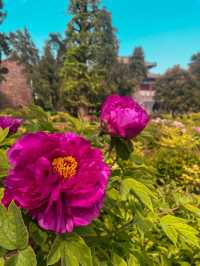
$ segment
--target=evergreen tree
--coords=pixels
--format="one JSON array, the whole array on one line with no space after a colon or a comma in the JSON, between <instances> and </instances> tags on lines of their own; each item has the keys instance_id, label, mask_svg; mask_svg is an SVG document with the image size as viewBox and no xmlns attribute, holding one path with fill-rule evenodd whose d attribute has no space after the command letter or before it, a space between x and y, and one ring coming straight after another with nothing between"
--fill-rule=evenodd
<instances>
[{"instance_id":1,"label":"evergreen tree","mask_svg":"<svg viewBox=\"0 0 200 266\"><path fill-rule=\"evenodd\" d=\"M115 91L121 95L131 95L133 91L133 86L132 77L131 77L129 64L126 64L122 62L116 62L113 67L111 72L109 73L111 78L114 85Z\"/></svg>"},{"instance_id":2,"label":"evergreen tree","mask_svg":"<svg viewBox=\"0 0 200 266\"><path fill-rule=\"evenodd\" d=\"M101 66L107 69L107 70L112 69L113 65L115 64L117 60L118 50L118 42L116 38L115 31L115 30L112 26L112 18L110 13L104 8L103 9L98 11L97 17L97 21L95 27L97 33L96 36L97 37L95 50L97 50L93 52L96 54L97 59L97 63Z\"/></svg>"},{"instance_id":3,"label":"evergreen tree","mask_svg":"<svg viewBox=\"0 0 200 266\"><path fill-rule=\"evenodd\" d=\"M164 75L159 78L155 85L156 90L156 94L155 98L156 102L159 107L159 111L168 113L170 112L173 114L179 114L187 112L200 112L200 90L195 80L191 74L187 71L182 69L178 66L174 66L173 68L168 70Z\"/></svg>"},{"instance_id":4,"label":"evergreen tree","mask_svg":"<svg viewBox=\"0 0 200 266\"><path fill-rule=\"evenodd\" d=\"M106 30L110 31L111 28L108 29L108 25L111 20L109 14L104 10L100 10L98 6L100 2L97 0L71 0L69 11L73 16L68 25L67 36L67 49L64 58L64 63L61 72L61 76L63 80L62 87L64 106L77 114L77 107L81 108L92 107L97 107L108 92L105 88L106 80L106 68L105 63L110 66L111 64L113 56L109 58L112 49L108 49L109 42ZM104 59L101 56L105 53ZM106 55L106 49L108 53Z\"/></svg>"},{"instance_id":5,"label":"evergreen tree","mask_svg":"<svg viewBox=\"0 0 200 266\"><path fill-rule=\"evenodd\" d=\"M59 33L50 33L49 36L48 44L51 46L51 49L58 64L61 64L63 60L63 56L66 51L66 39L62 37Z\"/></svg>"},{"instance_id":6,"label":"evergreen tree","mask_svg":"<svg viewBox=\"0 0 200 266\"><path fill-rule=\"evenodd\" d=\"M189 69L192 75L200 82L200 53L197 53L193 55L191 59L190 67Z\"/></svg>"},{"instance_id":7,"label":"evergreen tree","mask_svg":"<svg viewBox=\"0 0 200 266\"><path fill-rule=\"evenodd\" d=\"M133 54L130 59L130 73L132 77L133 82L136 86L142 82L147 75L147 69L145 63L144 52L142 48L143 47L136 47L133 52Z\"/></svg>"},{"instance_id":8,"label":"evergreen tree","mask_svg":"<svg viewBox=\"0 0 200 266\"><path fill-rule=\"evenodd\" d=\"M0 32L0 83L3 79L4 78L4 74L8 73L7 72L7 69L6 69L1 66L2 60L3 55L8 55L9 51L9 49L7 37L6 35ZM3 11L3 2L4 1L0 0L0 27L1 25L2 24L5 17L5 13Z\"/></svg>"},{"instance_id":9,"label":"evergreen tree","mask_svg":"<svg viewBox=\"0 0 200 266\"><path fill-rule=\"evenodd\" d=\"M51 41L47 41L45 46L43 55L40 60L40 61L34 69L33 79L33 83L35 103L41 106L46 110L51 110L58 109L59 99L59 83L58 66L59 66L58 62L57 53L55 55L55 52L51 45Z\"/></svg>"},{"instance_id":10,"label":"evergreen tree","mask_svg":"<svg viewBox=\"0 0 200 266\"><path fill-rule=\"evenodd\" d=\"M10 58L24 65L27 76L30 81L31 81L35 66L38 64L39 60L39 55L38 50L33 42L30 34L26 28L22 31L18 30L16 32L12 33L9 34L9 42L11 50Z\"/></svg>"},{"instance_id":11,"label":"evergreen tree","mask_svg":"<svg viewBox=\"0 0 200 266\"><path fill-rule=\"evenodd\" d=\"M97 34L96 47L95 46L96 52L95 51L96 57L97 65L103 69L104 69L104 81L105 85L104 85L107 89L107 94L111 93L112 90L116 90L115 78L112 73L116 73L118 51L118 42L116 37L115 30L112 25L112 18L110 13L104 8L101 10L99 10L97 17L96 30Z\"/></svg>"}]
</instances>

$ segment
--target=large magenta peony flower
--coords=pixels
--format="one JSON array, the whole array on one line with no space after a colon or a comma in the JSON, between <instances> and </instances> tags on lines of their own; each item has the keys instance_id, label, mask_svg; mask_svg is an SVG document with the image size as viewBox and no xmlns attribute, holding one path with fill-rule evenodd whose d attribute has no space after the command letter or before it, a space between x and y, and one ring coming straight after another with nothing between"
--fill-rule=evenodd
<instances>
[{"instance_id":1,"label":"large magenta peony flower","mask_svg":"<svg viewBox=\"0 0 200 266\"><path fill-rule=\"evenodd\" d=\"M112 95L107 98L102 107L101 112L100 118L102 126L108 133L114 136L119 136L123 138L130 139L138 135L145 127L149 121L149 117L145 110L136 102L130 97L126 96Z\"/></svg>"},{"instance_id":2,"label":"large magenta peony flower","mask_svg":"<svg viewBox=\"0 0 200 266\"><path fill-rule=\"evenodd\" d=\"M10 149L8 154L10 163L12 167L5 181L5 192L3 200L3 205L8 206L12 199L22 208L26 209L39 224L42 228L60 233L71 232L75 226L85 226L90 224L92 220L98 217L103 203L106 188L110 171L108 166L104 163L101 151L99 149L91 147L90 143L81 137L71 133L61 134L55 134L39 132L26 135L17 141L15 145Z\"/></svg>"},{"instance_id":3,"label":"large magenta peony flower","mask_svg":"<svg viewBox=\"0 0 200 266\"><path fill-rule=\"evenodd\" d=\"M4 129L7 128L9 128L9 134L13 134L16 133L19 127L22 123L22 119L17 118L10 116L0 116L0 127Z\"/></svg>"}]
</instances>

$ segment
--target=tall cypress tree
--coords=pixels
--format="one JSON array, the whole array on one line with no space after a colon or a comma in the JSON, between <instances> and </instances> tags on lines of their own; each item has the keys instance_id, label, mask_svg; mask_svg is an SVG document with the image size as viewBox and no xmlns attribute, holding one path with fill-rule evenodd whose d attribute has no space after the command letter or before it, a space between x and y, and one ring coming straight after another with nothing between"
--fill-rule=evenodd
<instances>
[{"instance_id":1,"label":"tall cypress tree","mask_svg":"<svg viewBox=\"0 0 200 266\"><path fill-rule=\"evenodd\" d=\"M147 69L145 65L145 61L143 48L141 47L136 47L133 52L133 54L130 59L130 71L132 78L133 82L134 80L135 85L138 85L147 75Z\"/></svg>"},{"instance_id":2,"label":"tall cypress tree","mask_svg":"<svg viewBox=\"0 0 200 266\"><path fill-rule=\"evenodd\" d=\"M58 109L59 99L59 74L58 76L59 62L57 57L57 53L56 55L53 50L51 41L47 41L44 48L44 52L42 57L41 57L40 61L34 69L33 80L33 84L35 99L35 103L43 107L44 109L49 110L53 110Z\"/></svg>"},{"instance_id":3,"label":"tall cypress tree","mask_svg":"<svg viewBox=\"0 0 200 266\"><path fill-rule=\"evenodd\" d=\"M101 10L99 10L97 15L96 22L96 33L97 31L96 38L97 36L96 44L98 46L94 48L96 48L96 55L98 64L104 67L108 70L112 68L115 63L116 63L118 54L118 42L116 37L115 30L112 25L112 18L110 13L104 8Z\"/></svg>"},{"instance_id":4,"label":"tall cypress tree","mask_svg":"<svg viewBox=\"0 0 200 266\"><path fill-rule=\"evenodd\" d=\"M75 113L77 113L77 107L95 107L99 105L106 93L105 86L105 76L106 70L103 64L107 59L102 60L101 56L103 53L102 47L103 41L103 37L105 37L105 29L108 22L103 21L105 25L103 28L102 23L102 17L107 17L102 12L99 8L99 0L71 0L69 10L72 15L72 18L68 25L67 36L67 49L64 58L64 63L60 73L63 80L62 85L63 96L64 102L64 106ZM104 45L104 52L106 48Z\"/></svg>"}]
</instances>

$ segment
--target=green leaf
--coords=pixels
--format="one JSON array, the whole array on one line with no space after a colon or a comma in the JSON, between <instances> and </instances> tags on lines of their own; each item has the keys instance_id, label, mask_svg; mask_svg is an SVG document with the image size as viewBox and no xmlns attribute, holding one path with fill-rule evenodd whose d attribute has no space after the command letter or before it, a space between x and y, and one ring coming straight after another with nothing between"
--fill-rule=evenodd
<instances>
[{"instance_id":1,"label":"green leaf","mask_svg":"<svg viewBox=\"0 0 200 266\"><path fill-rule=\"evenodd\" d=\"M128 261L128 266L140 266L140 263L139 263L137 258L133 255L131 255Z\"/></svg>"},{"instance_id":2,"label":"green leaf","mask_svg":"<svg viewBox=\"0 0 200 266\"><path fill-rule=\"evenodd\" d=\"M9 128L2 129L0 126L0 143L3 142L8 135L9 131Z\"/></svg>"},{"instance_id":3,"label":"green leaf","mask_svg":"<svg viewBox=\"0 0 200 266\"><path fill-rule=\"evenodd\" d=\"M4 266L5 264L4 263L4 259L2 258L0 258L0 266Z\"/></svg>"},{"instance_id":4,"label":"green leaf","mask_svg":"<svg viewBox=\"0 0 200 266\"><path fill-rule=\"evenodd\" d=\"M170 215L165 215L167 216L162 217L160 221L162 229L173 243L176 244L177 242L177 237L180 237L180 239L186 242L191 245L195 245L195 246L199 247L198 231L191 226L186 223L186 220L185 220L181 218Z\"/></svg>"},{"instance_id":5,"label":"green leaf","mask_svg":"<svg viewBox=\"0 0 200 266\"><path fill-rule=\"evenodd\" d=\"M69 241L65 241L65 244L67 247L78 260L79 263L83 266L92 266L92 258L90 249L86 244L82 238L78 236L75 236L71 238L70 237Z\"/></svg>"},{"instance_id":6,"label":"green leaf","mask_svg":"<svg viewBox=\"0 0 200 266\"><path fill-rule=\"evenodd\" d=\"M187 204L183 205L183 207L194 214L198 217L200 217L200 209L195 206L194 206L190 204Z\"/></svg>"},{"instance_id":7,"label":"green leaf","mask_svg":"<svg viewBox=\"0 0 200 266\"><path fill-rule=\"evenodd\" d=\"M45 241L46 243L48 237L48 233L46 231L42 230L34 223L30 223L29 225L29 229L30 237L34 242L42 248L44 248L45 244Z\"/></svg>"},{"instance_id":8,"label":"green leaf","mask_svg":"<svg viewBox=\"0 0 200 266\"><path fill-rule=\"evenodd\" d=\"M178 234L175 228L172 226L165 224L164 225L161 221L161 226L163 230L167 236L173 243L175 245L177 244L178 236Z\"/></svg>"},{"instance_id":9,"label":"green leaf","mask_svg":"<svg viewBox=\"0 0 200 266\"><path fill-rule=\"evenodd\" d=\"M129 197L130 192L133 192L136 197L147 207L153 212L154 212L153 206L152 203L152 198L156 198L154 193L147 187L142 183L131 178L127 178L122 181L121 190L123 199L127 199L128 195Z\"/></svg>"},{"instance_id":10,"label":"green leaf","mask_svg":"<svg viewBox=\"0 0 200 266\"><path fill-rule=\"evenodd\" d=\"M17 255L13 256L7 261L5 266L37 266L36 256L32 248L30 246L25 249L26 250L19 251Z\"/></svg>"},{"instance_id":11,"label":"green leaf","mask_svg":"<svg viewBox=\"0 0 200 266\"><path fill-rule=\"evenodd\" d=\"M62 244L61 253L61 261L63 266L79 266L79 263L77 258L73 252L68 245L67 242L63 242Z\"/></svg>"},{"instance_id":12,"label":"green leaf","mask_svg":"<svg viewBox=\"0 0 200 266\"><path fill-rule=\"evenodd\" d=\"M53 265L58 262L61 258L61 247L62 241L58 236L54 241L54 242L48 255L47 260L47 265Z\"/></svg>"},{"instance_id":13,"label":"green leaf","mask_svg":"<svg viewBox=\"0 0 200 266\"><path fill-rule=\"evenodd\" d=\"M59 261L61 259L63 265L70 266L78 266L79 264L83 266L92 266L92 258L90 249L86 244L82 238L78 236L70 236L70 237L66 239L60 238L59 237L55 240L53 245L48 255L47 261L47 265L53 265Z\"/></svg>"},{"instance_id":14,"label":"green leaf","mask_svg":"<svg viewBox=\"0 0 200 266\"><path fill-rule=\"evenodd\" d=\"M199 247L199 244L198 231L192 227L187 224L176 224L176 228L180 235L182 239L190 245Z\"/></svg>"},{"instance_id":15,"label":"green leaf","mask_svg":"<svg viewBox=\"0 0 200 266\"><path fill-rule=\"evenodd\" d=\"M6 151L4 150L0 150L0 178L3 177L5 177L7 175L7 171L9 167L7 156Z\"/></svg>"},{"instance_id":16,"label":"green leaf","mask_svg":"<svg viewBox=\"0 0 200 266\"><path fill-rule=\"evenodd\" d=\"M112 262L113 266L127 266L127 264L124 259L119 256L116 254L114 254L112 258Z\"/></svg>"},{"instance_id":17,"label":"green leaf","mask_svg":"<svg viewBox=\"0 0 200 266\"><path fill-rule=\"evenodd\" d=\"M128 140L117 137L112 137L111 140L111 147L115 147L116 151L118 156L124 160L128 160L133 150L133 145L131 141L132 140Z\"/></svg>"},{"instance_id":18,"label":"green leaf","mask_svg":"<svg viewBox=\"0 0 200 266\"><path fill-rule=\"evenodd\" d=\"M25 249L28 244L28 232L23 220L20 209L16 207L15 203L13 201L8 208L8 210L1 205L0 206L0 246L1 246L6 249L10 250L21 249Z\"/></svg>"}]
</instances>

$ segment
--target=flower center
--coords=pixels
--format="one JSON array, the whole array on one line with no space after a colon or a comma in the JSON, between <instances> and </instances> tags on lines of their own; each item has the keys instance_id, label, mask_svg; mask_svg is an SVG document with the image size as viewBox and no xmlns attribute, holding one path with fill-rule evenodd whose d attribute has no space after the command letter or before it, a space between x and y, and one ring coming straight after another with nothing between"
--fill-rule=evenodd
<instances>
[{"instance_id":1,"label":"flower center","mask_svg":"<svg viewBox=\"0 0 200 266\"><path fill-rule=\"evenodd\" d=\"M77 170L78 164L76 160L73 156L68 156L64 157L59 157L54 159L52 163L53 169L56 172L65 179L67 179L73 176L77 173Z\"/></svg>"}]
</instances>

